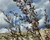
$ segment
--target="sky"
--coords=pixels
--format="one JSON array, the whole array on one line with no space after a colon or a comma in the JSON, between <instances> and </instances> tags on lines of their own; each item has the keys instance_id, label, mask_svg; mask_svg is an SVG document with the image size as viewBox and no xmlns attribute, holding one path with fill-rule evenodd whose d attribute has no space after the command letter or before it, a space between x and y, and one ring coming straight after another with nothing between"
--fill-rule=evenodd
<instances>
[{"instance_id":1,"label":"sky","mask_svg":"<svg viewBox=\"0 0 50 40\"><path fill-rule=\"evenodd\" d=\"M48 17L49 20L50 18L50 2L47 0L33 0L32 6L33 5L35 5L35 12L36 10L39 16L37 17L41 18L39 21L39 27L40 27L44 25L44 20L45 22L44 18L45 20L44 12L45 14L44 9L48 10L47 11ZM10 10L17 9L14 11L20 14L22 13L18 7L17 7L15 2L12 1L14 0L0 0L0 9L4 10L6 12ZM10 32L8 30L3 27L10 27L10 23L9 25L5 20L4 22L4 18L7 18L2 14L4 13L0 12L0 33L3 33ZM25 25L29 26L27 25L32 26L28 24L29 25L25 24ZM24 30L22 26L21 28L23 30ZM19 11L21 12L18 12ZM3 30L4 30L5 31L3 31ZM2 31L2 32L1 32L1 31Z\"/></svg>"}]
</instances>

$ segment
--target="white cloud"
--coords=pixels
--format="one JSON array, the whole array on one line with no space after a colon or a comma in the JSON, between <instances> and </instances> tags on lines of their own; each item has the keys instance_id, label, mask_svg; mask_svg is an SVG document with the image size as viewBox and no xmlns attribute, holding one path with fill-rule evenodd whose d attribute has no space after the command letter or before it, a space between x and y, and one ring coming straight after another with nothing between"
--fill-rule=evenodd
<instances>
[{"instance_id":1,"label":"white cloud","mask_svg":"<svg viewBox=\"0 0 50 40\"><path fill-rule=\"evenodd\" d=\"M8 33L9 31L7 29L3 28L1 30L0 28L0 33Z\"/></svg>"},{"instance_id":2,"label":"white cloud","mask_svg":"<svg viewBox=\"0 0 50 40\"><path fill-rule=\"evenodd\" d=\"M14 0L0 0L0 9L5 10L5 11L9 8L7 7L11 4L12 6L15 2L12 1Z\"/></svg>"},{"instance_id":3,"label":"white cloud","mask_svg":"<svg viewBox=\"0 0 50 40\"><path fill-rule=\"evenodd\" d=\"M5 17L3 13L1 13L0 16L0 24L6 24L4 20L4 16Z\"/></svg>"},{"instance_id":4,"label":"white cloud","mask_svg":"<svg viewBox=\"0 0 50 40\"><path fill-rule=\"evenodd\" d=\"M42 19L39 20L39 27L43 25L44 25L45 17L44 15L42 18Z\"/></svg>"}]
</instances>

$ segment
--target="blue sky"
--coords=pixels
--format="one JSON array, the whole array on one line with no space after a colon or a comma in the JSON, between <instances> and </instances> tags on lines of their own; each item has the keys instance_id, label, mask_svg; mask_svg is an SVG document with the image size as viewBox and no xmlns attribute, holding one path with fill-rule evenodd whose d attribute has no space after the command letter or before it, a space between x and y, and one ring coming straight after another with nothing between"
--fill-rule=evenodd
<instances>
[{"instance_id":1,"label":"blue sky","mask_svg":"<svg viewBox=\"0 0 50 40\"><path fill-rule=\"evenodd\" d=\"M33 0L32 6L33 5L35 5L35 9L37 10L34 11L37 11L39 16L37 17L41 18L39 21L39 27L43 26L44 24L45 19L44 21L45 18L44 15L44 12L45 14L44 9L47 9L47 13L49 17L47 18L50 19L50 2L47 0ZM4 10L6 12L10 10L12 10L17 9L14 11L20 14L22 14L22 13L18 7L16 7L16 3L11 0L0 0L0 9ZM8 32L6 31L8 30L3 27L10 27L10 24L6 23L8 22L5 22L3 18L7 18L2 14L4 13L0 12L0 32L2 33L3 33L3 28L4 30L4 32ZM28 27L29 23L28 25L26 24L22 24L25 25L27 25ZM23 27L20 28L23 30ZM18 12L19 11L21 12ZM30 26L31 26L32 25L30 25ZM1 31L2 31L2 32L1 32Z\"/></svg>"}]
</instances>

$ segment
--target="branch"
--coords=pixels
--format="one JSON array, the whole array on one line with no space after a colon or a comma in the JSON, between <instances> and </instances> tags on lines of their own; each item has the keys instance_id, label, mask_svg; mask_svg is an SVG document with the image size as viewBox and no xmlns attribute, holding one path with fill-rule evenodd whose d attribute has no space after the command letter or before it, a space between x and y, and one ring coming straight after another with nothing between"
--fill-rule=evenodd
<instances>
[{"instance_id":1,"label":"branch","mask_svg":"<svg viewBox=\"0 0 50 40\"><path fill-rule=\"evenodd\" d=\"M5 21L10 24L14 27L14 25L8 20L4 18Z\"/></svg>"}]
</instances>

